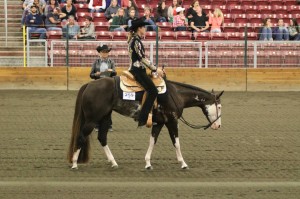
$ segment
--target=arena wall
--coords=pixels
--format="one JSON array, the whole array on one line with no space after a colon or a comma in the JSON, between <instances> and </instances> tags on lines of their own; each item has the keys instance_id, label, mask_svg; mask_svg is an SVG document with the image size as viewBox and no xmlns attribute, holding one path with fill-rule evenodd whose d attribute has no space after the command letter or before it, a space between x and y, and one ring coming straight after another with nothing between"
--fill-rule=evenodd
<instances>
[{"instance_id":1,"label":"arena wall","mask_svg":"<svg viewBox=\"0 0 300 199\"><path fill-rule=\"evenodd\" d=\"M167 68L166 71L168 79L194 85L209 90L213 89L218 91L222 90L229 91L300 91L300 69L239 69L217 68L213 69L199 68ZM0 89L27 89L50 90L78 90L82 84L91 81L89 77L90 68L76 67L55 67L51 68L39 67L28 68L14 67L0 67ZM117 72L120 73L127 68L118 68Z\"/></svg>"}]
</instances>

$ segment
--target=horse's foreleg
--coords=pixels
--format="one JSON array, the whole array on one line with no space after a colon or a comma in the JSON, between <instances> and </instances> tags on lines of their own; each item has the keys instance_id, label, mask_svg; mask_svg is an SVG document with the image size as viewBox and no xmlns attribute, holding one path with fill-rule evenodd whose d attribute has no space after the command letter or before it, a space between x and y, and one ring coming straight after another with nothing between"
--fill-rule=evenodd
<instances>
[{"instance_id":1,"label":"horse's foreleg","mask_svg":"<svg viewBox=\"0 0 300 199\"><path fill-rule=\"evenodd\" d=\"M168 129L170 137L172 141L175 148L177 159L181 164L181 168L183 169L187 169L188 167L188 166L185 162L182 155L180 145L178 134L178 121L176 120L170 120L166 125Z\"/></svg>"},{"instance_id":2,"label":"horse's foreleg","mask_svg":"<svg viewBox=\"0 0 300 199\"><path fill-rule=\"evenodd\" d=\"M188 167L188 166L185 162L182 155L180 145L179 138L177 138L179 137L175 138L175 144L174 144L176 151L177 159L181 164L181 168L183 169L187 169Z\"/></svg>"},{"instance_id":3,"label":"horse's foreleg","mask_svg":"<svg viewBox=\"0 0 300 199\"><path fill-rule=\"evenodd\" d=\"M152 130L150 138L149 145L145 158L146 164L145 169L152 169L151 162L151 155L154 148L154 146L156 142L160 132L164 124L157 124L152 127Z\"/></svg>"},{"instance_id":4,"label":"horse's foreleg","mask_svg":"<svg viewBox=\"0 0 300 199\"><path fill-rule=\"evenodd\" d=\"M109 145L107 145L103 147L105 153L107 157L108 161L112 163L112 167L115 168L119 167L118 166L118 165L115 160L114 157L111 152L108 146Z\"/></svg>"}]
</instances>

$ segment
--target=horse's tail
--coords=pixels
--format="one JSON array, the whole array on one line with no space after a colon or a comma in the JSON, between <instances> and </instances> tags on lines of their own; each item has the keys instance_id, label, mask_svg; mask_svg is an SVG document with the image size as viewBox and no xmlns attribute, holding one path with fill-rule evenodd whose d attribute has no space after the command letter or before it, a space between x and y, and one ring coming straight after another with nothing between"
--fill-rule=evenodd
<instances>
[{"instance_id":1,"label":"horse's tail","mask_svg":"<svg viewBox=\"0 0 300 199\"><path fill-rule=\"evenodd\" d=\"M83 93L86 88L88 84L86 84L82 86L78 92L78 93L76 101L75 110L73 121L72 132L71 139L69 147L68 156L68 160L71 164L72 162L73 154L75 153L78 148L77 143L78 145L78 139L80 135L80 131L85 122L85 120L82 109L82 99ZM87 136L84 143L84 146L82 146L78 159L78 163L84 163L88 162L89 158L89 154L90 146L89 136Z\"/></svg>"}]
</instances>

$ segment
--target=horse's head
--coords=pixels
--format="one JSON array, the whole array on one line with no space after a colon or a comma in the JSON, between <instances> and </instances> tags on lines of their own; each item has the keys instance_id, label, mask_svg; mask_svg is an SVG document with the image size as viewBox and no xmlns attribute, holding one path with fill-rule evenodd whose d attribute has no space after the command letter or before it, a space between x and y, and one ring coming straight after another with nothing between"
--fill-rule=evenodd
<instances>
[{"instance_id":1,"label":"horse's head","mask_svg":"<svg viewBox=\"0 0 300 199\"><path fill-rule=\"evenodd\" d=\"M221 102L220 98L224 91L218 94L215 94L212 90L212 98L203 104L205 104L206 105L202 106L202 110L210 124L208 126L215 130L216 130L221 127L221 111L222 105L221 107Z\"/></svg>"}]
</instances>

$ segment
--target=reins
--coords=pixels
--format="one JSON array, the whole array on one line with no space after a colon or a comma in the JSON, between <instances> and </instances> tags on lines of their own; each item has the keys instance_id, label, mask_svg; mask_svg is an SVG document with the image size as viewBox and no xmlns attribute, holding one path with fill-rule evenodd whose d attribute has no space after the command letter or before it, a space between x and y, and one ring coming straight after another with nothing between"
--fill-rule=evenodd
<instances>
[{"instance_id":1,"label":"reins","mask_svg":"<svg viewBox=\"0 0 300 199\"><path fill-rule=\"evenodd\" d=\"M213 122L209 121L209 120L208 118L209 124L205 125L195 125L188 122L184 119L183 115L183 113L179 119L186 125L194 129L199 129L203 128L205 130L207 129L222 116L220 114ZM170 95L176 107L178 112L179 112L179 109L176 102L175 101L172 95ZM215 103L216 105L216 102Z\"/></svg>"}]
</instances>

